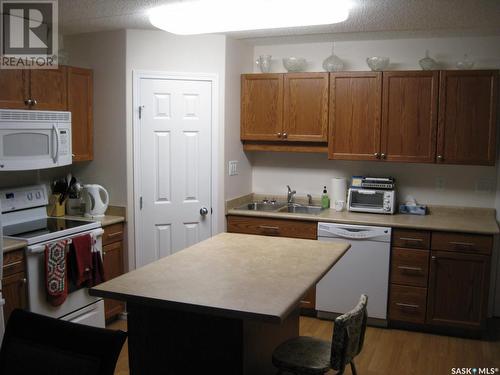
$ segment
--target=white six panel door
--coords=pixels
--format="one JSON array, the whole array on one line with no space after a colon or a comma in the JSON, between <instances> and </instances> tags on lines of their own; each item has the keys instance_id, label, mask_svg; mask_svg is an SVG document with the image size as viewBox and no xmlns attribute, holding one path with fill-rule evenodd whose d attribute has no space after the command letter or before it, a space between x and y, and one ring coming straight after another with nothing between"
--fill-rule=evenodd
<instances>
[{"instance_id":1,"label":"white six panel door","mask_svg":"<svg viewBox=\"0 0 500 375\"><path fill-rule=\"evenodd\" d=\"M140 173L139 190L138 195L142 197L142 208L139 212L137 231L136 266L141 266L185 248L211 236L211 129L212 85L210 81L197 81L170 79L151 79L141 78L139 90L139 102L142 107L139 123L140 129ZM209 214L203 215L199 212L203 208L207 208Z\"/></svg>"}]
</instances>

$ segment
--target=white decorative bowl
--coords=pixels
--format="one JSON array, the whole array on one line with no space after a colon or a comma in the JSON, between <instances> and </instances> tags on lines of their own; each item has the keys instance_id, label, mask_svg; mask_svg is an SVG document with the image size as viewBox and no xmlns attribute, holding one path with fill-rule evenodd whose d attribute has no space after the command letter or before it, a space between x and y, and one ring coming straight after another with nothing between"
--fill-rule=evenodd
<instances>
[{"instance_id":1,"label":"white decorative bowl","mask_svg":"<svg viewBox=\"0 0 500 375\"><path fill-rule=\"evenodd\" d=\"M368 57L366 60L367 64L373 72L374 71L382 71L388 67L390 61L388 57L383 57L375 56L373 57Z\"/></svg>"},{"instance_id":2,"label":"white decorative bowl","mask_svg":"<svg viewBox=\"0 0 500 375\"><path fill-rule=\"evenodd\" d=\"M307 65L307 62L305 58L289 57L287 58L283 58L283 65L288 72L301 72L305 70Z\"/></svg>"}]
</instances>

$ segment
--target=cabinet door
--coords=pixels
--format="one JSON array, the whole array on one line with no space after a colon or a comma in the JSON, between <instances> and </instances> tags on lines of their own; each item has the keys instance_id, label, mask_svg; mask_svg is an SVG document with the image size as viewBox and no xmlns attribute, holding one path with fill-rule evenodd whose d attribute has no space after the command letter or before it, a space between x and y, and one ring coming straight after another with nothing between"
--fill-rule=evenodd
<instances>
[{"instance_id":1,"label":"cabinet door","mask_svg":"<svg viewBox=\"0 0 500 375\"><path fill-rule=\"evenodd\" d=\"M93 159L93 75L92 70L72 67L68 67L68 109L72 114L72 143L73 161L89 161Z\"/></svg>"},{"instance_id":2,"label":"cabinet door","mask_svg":"<svg viewBox=\"0 0 500 375\"><path fill-rule=\"evenodd\" d=\"M27 296L26 277L24 272L20 272L4 277L2 281L2 294L5 301L4 310L3 308L5 323L8 319L13 310L17 308L24 309L27 307Z\"/></svg>"},{"instance_id":3,"label":"cabinet door","mask_svg":"<svg viewBox=\"0 0 500 375\"><path fill-rule=\"evenodd\" d=\"M29 70L22 70L0 69L0 108L7 109L27 109L29 108L26 102L29 98Z\"/></svg>"},{"instance_id":4,"label":"cabinet door","mask_svg":"<svg viewBox=\"0 0 500 375\"><path fill-rule=\"evenodd\" d=\"M123 274L123 241L119 241L108 245L103 246L103 263L106 280L110 280ZM124 302L108 299L104 299L105 307L105 318L108 319L124 311Z\"/></svg>"},{"instance_id":5,"label":"cabinet door","mask_svg":"<svg viewBox=\"0 0 500 375\"><path fill-rule=\"evenodd\" d=\"M283 138L290 141L300 141L327 142L328 116L328 94L329 78L328 73L290 73L284 75L284 115Z\"/></svg>"},{"instance_id":6,"label":"cabinet door","mask_svg":"<svg viewBox=\"0 0 500 375\"><path fill-rule=\"evenodd\" d=\"M270 141L282 140L281 136L283 127L283 74L252 74L248 75L242 75L241 80L241 140L259 140Z\"/></svg>"},{"instance_id":7,"label":"cabinet door","mask_svg":"<svg viewBox=\"0 0 500 375\"><path fill-rule=\"evenodd\" d=\"M381 143L382 159L405 162L434 162L436 154L437 113L438 101L438 85L439 73L435 71L419 71L403 72L383 72L382 132Z\"/></svg>"},{"instance_id":8,"label":"cabinet door","mask_svg":"<svg viewBox=\"0 0 500 375\"><path fill-rule=\"evenodd\" d=\"M382 89L382 73L373 72L369 73L331 73L330 78L330 136L328 142L328 158L333 159L360 160L376 160L380 152L381 97Z\"/></svg>"},{"instance_id":9,"label":"cabinet door","mask_svg":"<svg viewBox=\"0 0 500 375\"><path fill-rule=\"evenodd\" d=\"M431 256L427 317L427 323L437 325L445 325L476 329L480 328L486 317L487 299L489 287L490 257L482 255L454 253L450 252L432 251Z\"/></svg>"},{"instance_id":10,"label":"cabinet door","mask_svg":"<svg viewBox=\"0 0 500 375\"><path fill-rule=\"evenodd\" d=\"M67 67L62 66L57 69L48 69L44 70L40 69L35 69L30 71L30 96L32 100L37 102L30 108L37 110L67 110Z\"/></svg>"},{"instance_id":11,"label":"cabinet door","mask_svg":"<svg viewBox=\"0 0 500 375\"><path fill-rule=\"evenodd\" d=\"M438 162L462 164L494 165L496 155L495 151L496 141L496 116L498 71L488 71L441 71L440 82L438 146Z\"/></svg>"}]
</instances>

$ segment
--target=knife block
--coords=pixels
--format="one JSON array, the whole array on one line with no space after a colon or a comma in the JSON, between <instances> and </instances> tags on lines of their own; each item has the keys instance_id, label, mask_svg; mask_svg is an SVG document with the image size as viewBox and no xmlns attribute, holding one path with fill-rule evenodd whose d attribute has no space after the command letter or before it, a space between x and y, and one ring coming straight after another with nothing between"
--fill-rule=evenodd
<instances>
[{"instance_id":1,"label":"knife block","mask_svg":"<svg viewBox=\"0 0 500 375\"><path fill-rule=\"evenodd\" d=\"M61 203L59 203L60 198L62 194L51 194L49 198L49 202L47 208L47 215L49 216L56 217L60 217L65 215L65 202Z\"/></svg>"}]
</instances>

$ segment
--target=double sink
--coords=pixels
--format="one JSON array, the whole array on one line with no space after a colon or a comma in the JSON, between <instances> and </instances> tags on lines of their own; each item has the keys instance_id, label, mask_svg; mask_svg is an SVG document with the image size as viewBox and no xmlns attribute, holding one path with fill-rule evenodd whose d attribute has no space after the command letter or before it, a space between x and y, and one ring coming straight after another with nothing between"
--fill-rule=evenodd
<instances>
[{"instance_id":1,"label":"double sink","mask_svg":"<svg viewBox=\"0 0 500 375\"><path fill-rule=\"evenodd\" d=\"M307 214L311 214L315 215L319 214L324 210L321 206L309 205L304 205L295 203L277 202L272 201L270 202L254 202L248 203L234 209L241 210L251 211L274 212L286 213Z\"/></svg>"}]
</instances>

